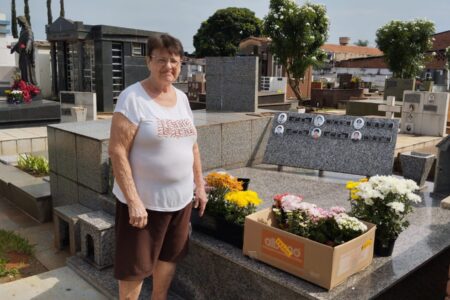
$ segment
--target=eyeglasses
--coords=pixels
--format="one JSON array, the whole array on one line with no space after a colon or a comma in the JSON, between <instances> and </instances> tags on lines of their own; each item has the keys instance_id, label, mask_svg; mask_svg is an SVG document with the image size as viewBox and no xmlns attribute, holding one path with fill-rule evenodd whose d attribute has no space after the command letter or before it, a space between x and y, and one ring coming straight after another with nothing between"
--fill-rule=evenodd
<instances>
[{"instance_id":1,"label":"eyeglasses","mask_svg":"<svg viewBox=\"0 0 450 300\"><path fill-rule=\"evenodd\" d=\"M157 64L160 66L166 66L169 62L171 66L176 67L180 64L180 61L174 58L170 58L154 56L149 56L153 59L155 59L156 64Z\"/></svg>"}]
</instances>

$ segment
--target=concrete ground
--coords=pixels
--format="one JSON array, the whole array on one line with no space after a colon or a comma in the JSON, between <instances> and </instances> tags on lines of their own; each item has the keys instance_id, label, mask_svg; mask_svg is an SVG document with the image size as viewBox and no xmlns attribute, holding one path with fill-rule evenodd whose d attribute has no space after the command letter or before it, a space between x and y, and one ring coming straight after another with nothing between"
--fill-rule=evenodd
<instances>
[{"instance_id":1,"label":"concrete ground","mask_svg":"<svg viewBox=\"0 0 450 300\"><path fill-rule=\"evenodd\" d=\"M0 229L11 230L28 239L31 244L35 244L35 257L49 271L47 272L10 282L0 284L0 299L63 299L67 300L71 299L75 300L82 299L106 299L103 295L69 268L67 267L65 262L69 254L68 250L58 250L54 248L53 233L53 222L41 224L30 217L10 203L8 200L0 196Z\"/></svg>"}]
</instances>

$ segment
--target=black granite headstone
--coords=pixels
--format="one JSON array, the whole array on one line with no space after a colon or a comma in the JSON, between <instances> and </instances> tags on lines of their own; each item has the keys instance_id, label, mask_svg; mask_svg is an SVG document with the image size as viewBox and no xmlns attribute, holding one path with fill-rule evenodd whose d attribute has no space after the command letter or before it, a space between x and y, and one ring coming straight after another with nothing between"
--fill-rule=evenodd
<instances>
[{"instance_id":1,"label":"black granite headstone","mask_svg":"<svg viewBox=\"0 0 450 300\"><path fill-rule=\"evenodd\" d=\"M391 174L394 160L394 153L399 123L398 120L393 120L378 118L365 118L361 117L305 114L287 112L275 115L272 125L272 129L264 157L264 163L354 174L367 176Z\"/></svg>"}]
</instances>

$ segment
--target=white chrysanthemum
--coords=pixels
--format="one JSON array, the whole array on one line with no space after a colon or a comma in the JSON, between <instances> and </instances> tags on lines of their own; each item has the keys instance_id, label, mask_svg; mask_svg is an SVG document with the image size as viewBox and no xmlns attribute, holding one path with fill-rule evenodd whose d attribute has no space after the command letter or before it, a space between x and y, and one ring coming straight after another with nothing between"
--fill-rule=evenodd
<instances>
[{"instance_id":1,"label":"white chrysanthemum","mask_svg":"<svg viewBox=\"0 0 450 300\"><path fill-rule=\"evenodd\" d=\"M374 202L371 198L368 198L364 199L364 202L368 205L372 206L374 203Z\"/></svg>"},{"instance_id":2,"label":"white chrysanthemum","mask_svg":"<svg viewBox=\"0 0 450 300\"><path fill-rule=\"evenodd\" d=\"M399 202L395 202L397 201L389 203L386 205L390 207L398 214L404 212L405 206L403 203Z\"/></svg>"},{"instance_id":3,"label":"white chrysanthemum","mask_svg":"<svg viewBox=\"0 0 450 300\"><path fill-rule=\"evenodd\" d=\"M357 218L349 216L345 213L341 213L335 217L336 222L338 225L339 229L344 230L350 230L363 232L367 230L367 226L359 220Z\"/></svg>"},{"instance_id":4,"label":"white chrysanthemum","mask_svg":"<svg viewBox=\"0 0 450 300\"><path fill-rule=\"evenodd\" d=\"M413 192L419 189L419 188L416 182L410 179L406 179L408 180L404 180L406 181L406 185L410 192Z\"/></svg>"},{"instance_id":5,"label":"white chrysanthemum","mask_svg":"<svg viewBox=\"0 0 450 300\"><path fill-rule=\"evenodd\" d=\"M406 196L411 202L416 203L420 203L422 200L420 196L416 194L412 193L408 193Z\"/></svg>"}]
</instances>

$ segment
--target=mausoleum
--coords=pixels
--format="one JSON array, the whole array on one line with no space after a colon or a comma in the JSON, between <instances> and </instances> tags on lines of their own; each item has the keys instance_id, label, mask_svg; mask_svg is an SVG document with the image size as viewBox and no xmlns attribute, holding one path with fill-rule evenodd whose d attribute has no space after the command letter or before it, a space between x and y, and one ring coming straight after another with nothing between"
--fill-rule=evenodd
<instances>
[{"instance_id":1,"label":"mausoleum","mask_svg":"<svg viewBox=\"0 0 450 300\"><path fill-rule=\"evenodd\" d=\"M148 74L145 62L147 36L158 32L102 25L87 25L82 22L74 21L61 17L46 28L48 41L56 44L56 56L52 58L53 72L53 79L56 84L53 92L58 95L60 91L72 91L93 92L97 93L97 110L103 112L113 112L113 106L120 92L129 85L145 78Z\"/></svg>"}]
</instances>

